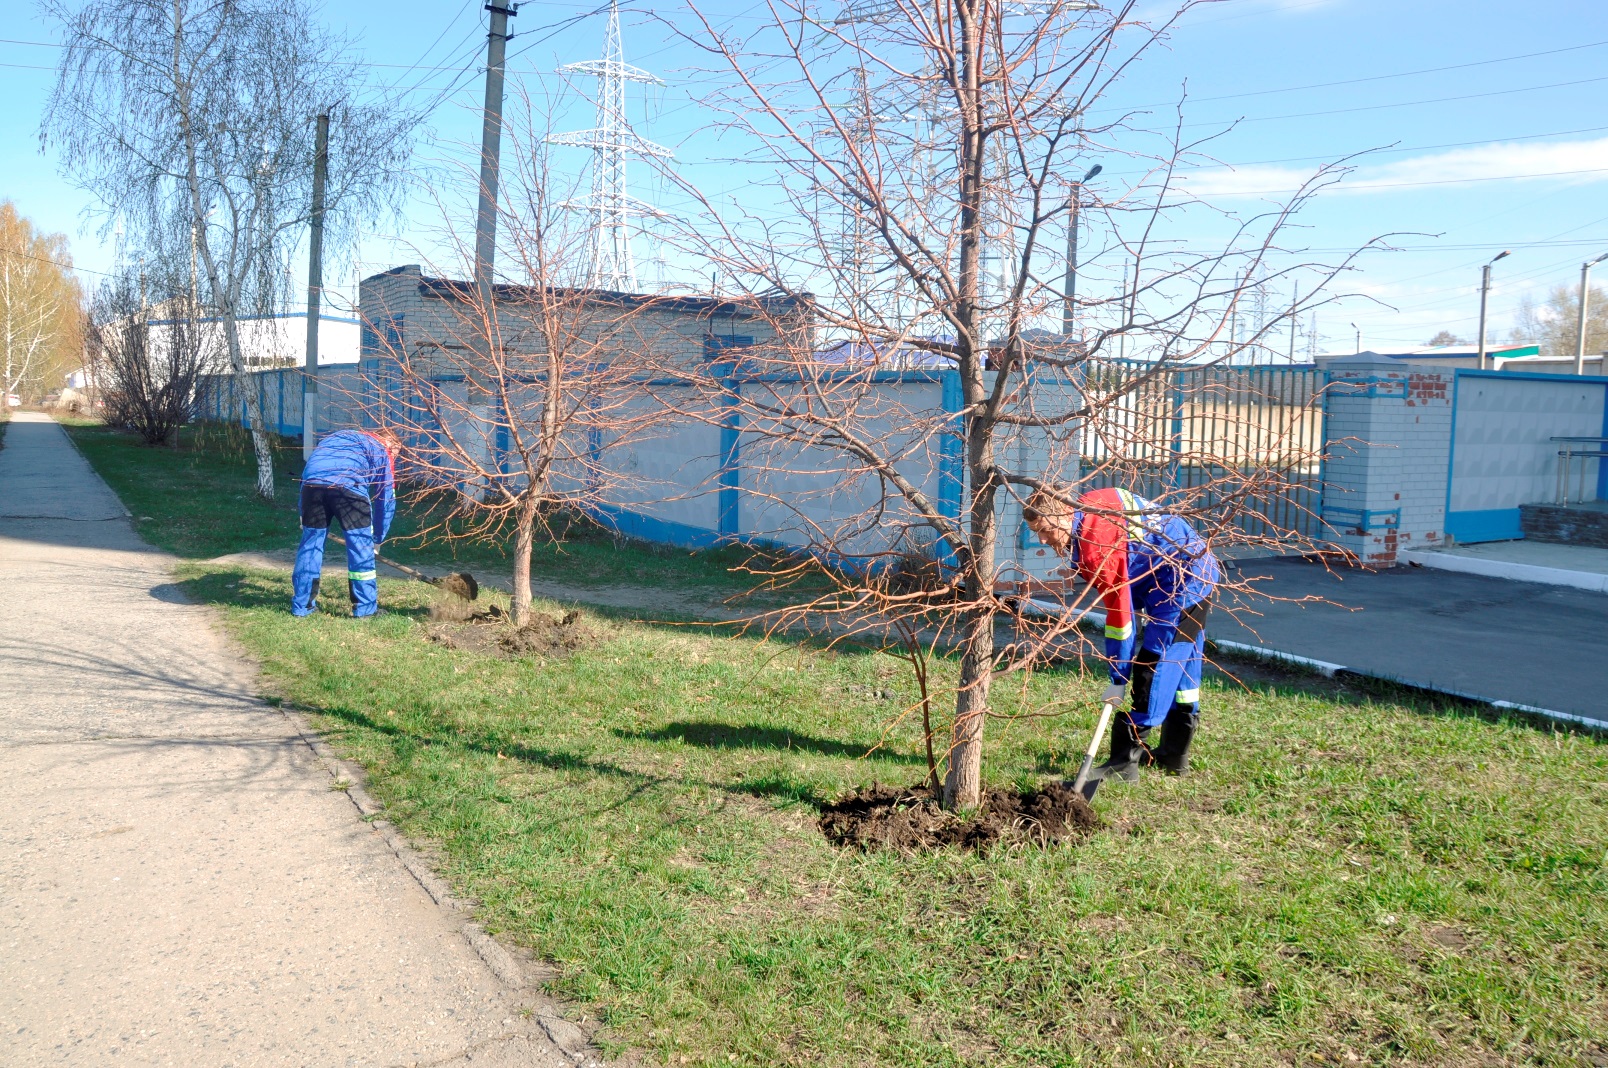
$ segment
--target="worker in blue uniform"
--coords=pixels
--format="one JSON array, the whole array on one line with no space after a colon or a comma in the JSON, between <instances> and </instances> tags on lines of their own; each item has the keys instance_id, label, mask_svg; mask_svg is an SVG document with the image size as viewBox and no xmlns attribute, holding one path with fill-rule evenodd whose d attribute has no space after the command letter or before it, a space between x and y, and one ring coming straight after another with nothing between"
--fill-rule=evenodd
<instances>
[{"instance_id":1,"label":"worker in blue uniform","mask_svg":"<svg viewBox=\"0 0 1608 1068\"><path fill-rule=\"evenodd\" d=\"M389 530L395 514L394 459L400 442L390 431L342 430L324 437L315 448L303 471L300 506L302 532L294 569L292 615L305 616L316 611L326 538L331 519L340 522L347 548L348 586L355 618L371 617L378 610L376 552Z\"/></svg>"},{"instance_id":2,"label":"worker in blue uniform","mask_svg":"<svg viewBox=\"0 0 1608 1068\"><path fill-rule=\"evenodd\" d=\"M1203 538L1183 519L1124 489L1104 488L1080 495L1076 507L1040 489L1025 502L1024 519L1042 541L1069 559L1076 571L1099 593L1105 613L1105 646L1111 683L1101 699L1120 705L1131 682L1131 709L1112 726L1110 759L1101 767L1102 777L1136 781L1141 765L1154 764L1175 775L1188 772L1188 755L1198 724L1206 619L1222 569ZM1145 742L1149 730L1161 726L1160 744L1153 752ZM1136 620L1144 624L1136 634Z\"/></svg>"}]
</instances>

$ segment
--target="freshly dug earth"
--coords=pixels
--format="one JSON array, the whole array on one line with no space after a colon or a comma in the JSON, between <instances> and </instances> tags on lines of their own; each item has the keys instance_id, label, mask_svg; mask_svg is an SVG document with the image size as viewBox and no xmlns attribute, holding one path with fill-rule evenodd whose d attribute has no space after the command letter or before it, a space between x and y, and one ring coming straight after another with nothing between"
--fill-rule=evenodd
<instances>
[{"instance_id":1,"label":"freshly dug earth","mask_svg":"<svg viewBox=\"0 0 1608 1068\"><path fill-rule=\"evenodd\" d=\"M516 627L505 610L494 604L463 615L448 605L432 606L433 621L426 632L429 640L456 650L503 658L530 656L564 656L598 643L603 637L598 629L584 621L578 611L571 611L558 618L533 613L526 626Z\"/></svg>"},{"instance_id":2,"label":"freshly dug earth","mask_svg":"<svg viewBox=\"0 0 1608 1068\"><path fill-rule=\"evenodd\" d=\"M474 601L478 599L479 585L473 575L467 572L456 572L440 577L434 584L440 589L454 596L466 601Z\"/></svg>"},{"instance_id":3,"label":"freshly dug earth","mask_svg":"<svg viewBox=\"0 0 1608 1068\"><path fill-rule=\"evenodd\" d=\"M931 787L923 785L902 789L876 784L825 806L819 821L823 834L836 845L865 849L889 848L907 852L952 846L981 851L999 843L1021 841L1044 845L1056 842L1080 842L1105 825L1080 794L1068 784L1056 782L1026 793L998 789L987 791L982 808L969 820L943 809Z\"/></svg>"}]
</instances>

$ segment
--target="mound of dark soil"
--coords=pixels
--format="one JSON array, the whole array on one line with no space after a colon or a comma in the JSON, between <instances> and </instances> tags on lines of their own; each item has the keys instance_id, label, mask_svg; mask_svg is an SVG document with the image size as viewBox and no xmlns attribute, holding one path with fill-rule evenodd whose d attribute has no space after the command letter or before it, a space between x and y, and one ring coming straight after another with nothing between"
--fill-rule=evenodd
<instances>
[{"instance_id":1,"label":"mound of dark soil","mask_svg":"<svg viewBox=\"0 0 1608 1068\"><path fill-rule=\"evenodd\" d=\"M903 789L879 785L846 796L824 807L819 823L823 834L836 845L868 850L886 848L904 851L928 850L950 846L982 851L998 843L1022 841L1042 845L1058 842L1080 842L1105 825L1080 794L1072 790L1069 784L1056 782L1026 794L1001 789L987 791L982 808L968 820L942 809L934 792L925 784Z\"/></svg>"},{"instance_id":2,"label":"mound of dark soil","mask_svg":"<svg viewBox=\"0 0 1608 1068\"><path fill-rule=\"evenodd\" d=\"M438 588L447 593L466 601L474 601L478 599L479 585L473 575L467 572L458 572L443 576L436 580L435 584Z\"/></svg>"},{"instance_id":3,"label":"mound of dark soil","mask_svg":"<svg viewBox=\"0 0 1608 1068\"><path fill-rule=\"evenodd\" d=\"M458 619L444 619L432 610L436 620L426 632L430 640L456 650L504 658L532 656L550 657L567 655L600 642L603 636L599 630L582 619L579 611L571 611L558 618L534 614L524 627L515 627L506 611L495 605L488 605Z\"/></svg>"}]
</instances>

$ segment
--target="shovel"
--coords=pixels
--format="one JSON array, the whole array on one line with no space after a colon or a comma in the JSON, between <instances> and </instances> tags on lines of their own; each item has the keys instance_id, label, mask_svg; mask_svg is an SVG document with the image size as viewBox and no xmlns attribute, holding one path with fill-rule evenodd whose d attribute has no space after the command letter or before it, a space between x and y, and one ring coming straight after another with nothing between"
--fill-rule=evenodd
<instances>
[{"instance_id":1,"label":"shovel","mask_svg":"<svg viewBox=\"0 0 1608 1068\"><path fill-rule=\"evenodd\" d=\"M437 578L429 576L415 569L376 553L376 560L412 579L443 589L464 600L473 601L478 598L479 586L473 575L467 572L456 572ZM346 544L340 536L330 532L328 536L344 546Z\"/></svg>"},{"instance_id":2,"label":"shovel","mask_svg":"<svg viewBox=\"0 0 1608 1068\"><path fill-rule=\"evenodd\" d=\"M1073 790L1082 793L1086 801L1091 802L1103 778L1099 777L1091 777L1091 771L1095 757L1108 730L1115 710L1115 702L1105 702L1103 706L1096 728L1085 753L1078 773L1072 784Z\"/></svg>"}]
</instances>

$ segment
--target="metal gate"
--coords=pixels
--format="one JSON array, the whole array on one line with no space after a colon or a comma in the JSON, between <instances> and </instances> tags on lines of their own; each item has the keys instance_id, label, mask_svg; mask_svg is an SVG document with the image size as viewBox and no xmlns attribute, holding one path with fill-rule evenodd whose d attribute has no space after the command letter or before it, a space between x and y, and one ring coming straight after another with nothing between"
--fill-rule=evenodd
<instances>
[{"instance_id":1,"label":"metal gate","mask_svg":"<svg viewBox=\"0 0 1608 1068\"><path fill-rule=\"evenodd\" d=\"M1210 511L1220 523L1231 524L1252 539L1306 541L1324 537L1321 509L1325 432L1323 396L1328 374L1312 365L1167 367L1136 361L1109 361L1088 365L1082 387L1095 414L1083 428L1081 455L1085 486L1124 485L1157 502Z\"/></svg>"}]
</instances>

